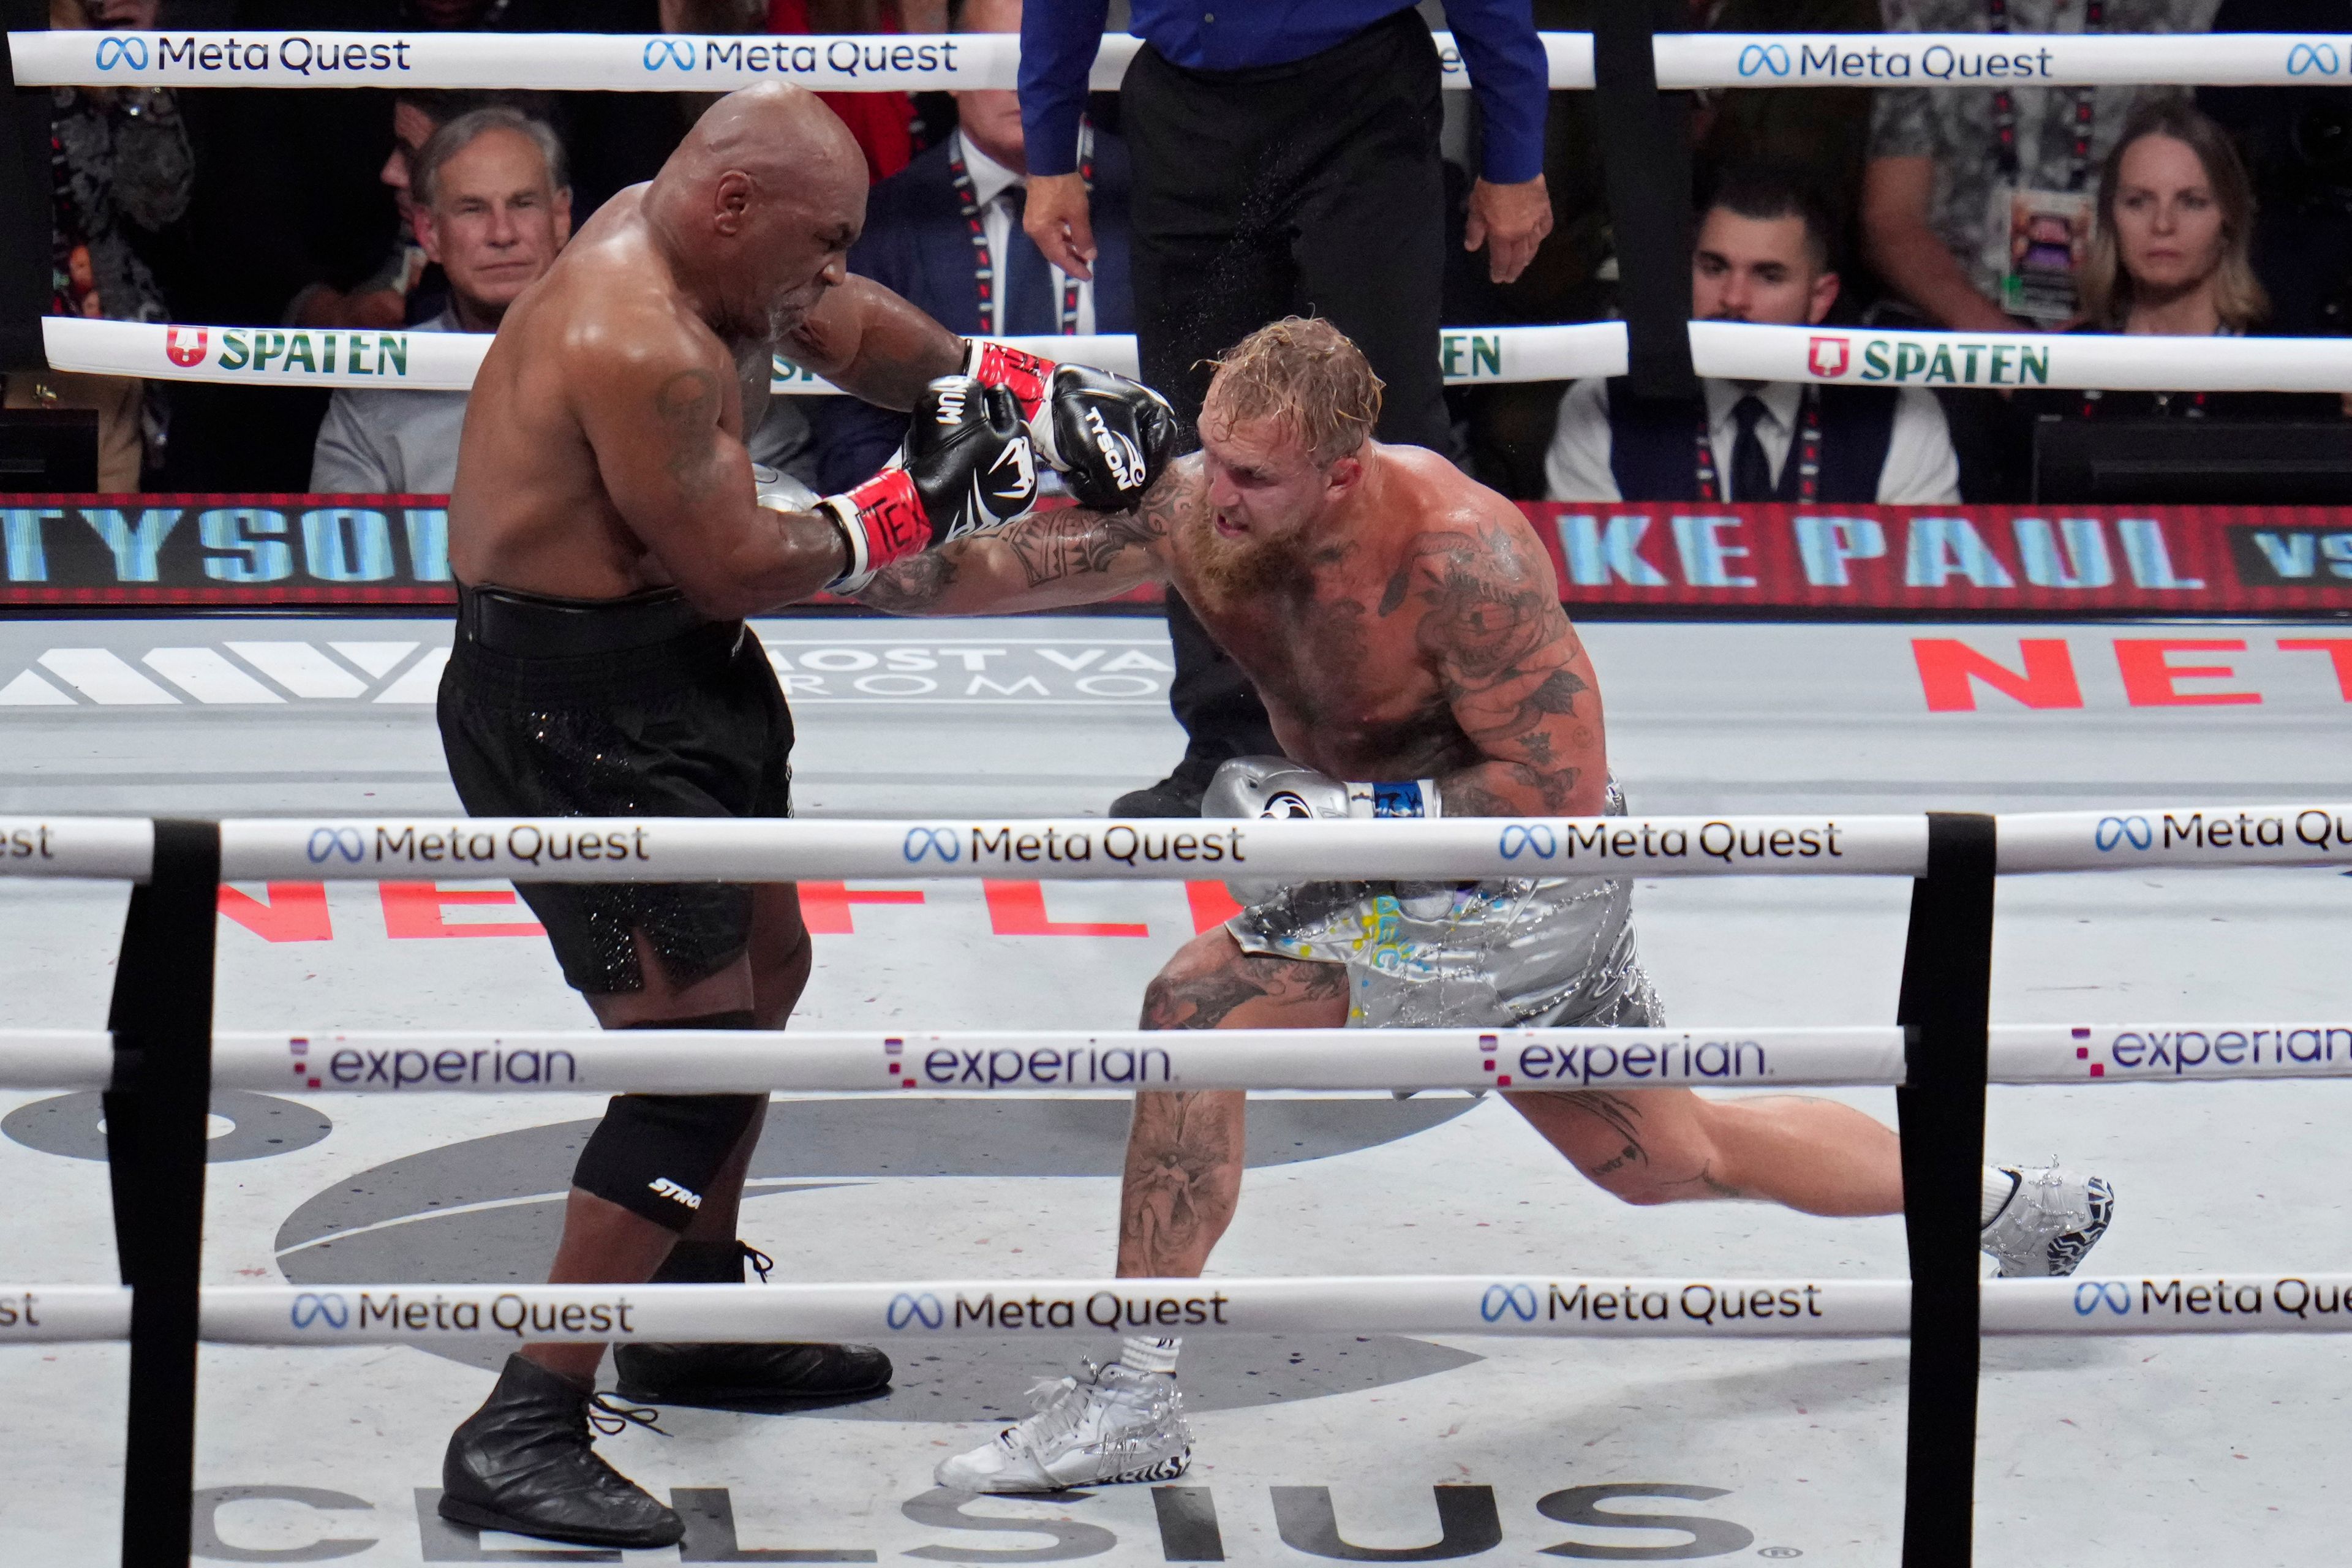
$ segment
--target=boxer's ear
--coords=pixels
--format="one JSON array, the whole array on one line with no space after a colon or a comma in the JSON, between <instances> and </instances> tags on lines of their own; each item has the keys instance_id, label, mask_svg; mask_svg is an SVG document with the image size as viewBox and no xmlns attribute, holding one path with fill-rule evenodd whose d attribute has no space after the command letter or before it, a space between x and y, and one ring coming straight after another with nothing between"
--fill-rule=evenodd
<instances>
[{"instance_id":1,"label":"boxer's ear","mask_svg":"<svg viewBox=\"0 0 2352 1568\"><path fill-rule=\"evenodd\" d=\"M1360 455L1352 454L1335 459L1325 471L1326 499L1335 502L1343 500L1360 483L1363 474L1363 463Z\"/></svg>"},{"instance_id":2,"label":"boxer's ear","mask_svg":"<svg viewBox=\"0 0 2352 1568\"><path fill-rule=\"evenodd\" d=\"M747 173L730 169L719 176L714 185L712 216L713 226L718 232L731 237L740 234L756 197L756 184Z\"/></svg>"}]
</instances>

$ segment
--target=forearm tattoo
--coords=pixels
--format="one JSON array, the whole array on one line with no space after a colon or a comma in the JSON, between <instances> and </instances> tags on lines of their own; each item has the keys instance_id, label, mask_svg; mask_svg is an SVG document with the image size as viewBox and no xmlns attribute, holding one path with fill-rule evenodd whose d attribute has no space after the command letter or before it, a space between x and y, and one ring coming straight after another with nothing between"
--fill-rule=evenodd
<instances>
[{"instance_id":1,"label":"forearm tattoo","mask_svg":"<svg viewBox=\"0 0 2352 1568\"><path fill-rule=\"evenodd\" d=\"M931 551L907 557L883 569L857 597L864 605L893 614L919 615L939 602L955 584L961 572L955 557L949 551Z\"/></svg>"},{"instance_id":2,"label":"forearm tattoo","mask_svg":"<svg viewBox=\"0 0 2352 1568\"><path fill-rule=\"evenodd\" d=\"M1071 510L1033 514L1007 531L1003 537L1020 562L1029 587L1068 577L1110 571L1123 551L1137 545L1148 546L1158 534L1147 511L1100 513Z\"/></svg>"}]
</instances>

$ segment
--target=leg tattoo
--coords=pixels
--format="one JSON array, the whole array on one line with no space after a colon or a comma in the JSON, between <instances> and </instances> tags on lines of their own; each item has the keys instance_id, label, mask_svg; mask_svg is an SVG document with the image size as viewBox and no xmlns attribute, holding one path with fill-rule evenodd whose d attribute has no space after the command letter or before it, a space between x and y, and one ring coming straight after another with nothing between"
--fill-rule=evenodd
<instances>
[{"instance_id":1,"label":"leg tattoo","mask_svg":"<svg viewBox=\"0 0 2352 1568\"><path fill-rule=\"evenodd\" d=\"M1244 1096L1234 1091L1155 1092L1139 1094L1124 1170L1118 1267L1121 1276L1183 1277L1197 1274L1233 1216L1244 1160Z\"/></svg>"}]
</instances>

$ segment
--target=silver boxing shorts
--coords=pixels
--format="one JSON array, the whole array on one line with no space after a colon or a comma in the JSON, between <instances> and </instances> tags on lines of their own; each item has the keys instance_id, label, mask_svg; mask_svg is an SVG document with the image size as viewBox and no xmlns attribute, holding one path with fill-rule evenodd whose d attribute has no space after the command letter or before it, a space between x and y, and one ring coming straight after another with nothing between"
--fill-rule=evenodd
<instances>
[{"instance_id":1,"label":"silver boxing shorts","mask_svg":"<svg viewBox=\"0 0 2352 1568\"><path fill-rule=\"evenodd\" d=\"M1413 1027L1539 1025L1569 1026L1659 1026L1664 1019L1654 988L1640 964L1631 917L1632 882L1617 878L1553 878L1466 882L1313 882L1288 887L1229 921L1225 925L1244 952L1348 966L1350 980L1348 1026ZM1606 814L1624 815L1623 797L1612 782Z\"/></svg>"}]
</instances>

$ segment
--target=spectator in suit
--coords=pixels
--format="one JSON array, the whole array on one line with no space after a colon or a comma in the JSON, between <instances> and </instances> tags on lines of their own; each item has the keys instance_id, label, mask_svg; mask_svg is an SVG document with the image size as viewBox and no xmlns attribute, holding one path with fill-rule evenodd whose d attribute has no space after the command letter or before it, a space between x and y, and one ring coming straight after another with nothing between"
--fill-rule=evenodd
<instances>
[{"instance_id":1,"label":"spectator in suit","mask_svg":"<svg viewBox=\"0 0 2352 1568\"><path fill-rule=\"evenodd\" d=\"M1050 264L1023 228L1027 163L1018 94L1006 89L958 92L958 131L872 188L866 228L850 257L851 270L888 286L953 331L971 336L1032 336L1129 332L1134 328L1127 238L1128 160L1119 139L1089 125L1085 128L1083 166L1091 189L1099 247L1090 279L1073 276ZM871 475L893 453L906 430L907 416L845 397L808 401L817 452L814 486L823 493L844 489ZM964 0L950 12L958 31L1018 33L1023 0Z\"/></svg>"},{"instance_id":2,"label":"spectator in suit","mask_svg":"<svg viewBox=\"0 0 2352 1568\"><path fill-rule=\"evenodd\" d=\"M1566 89L1550 94L1542 162L1555 226L1517 282L1494 286L1455 257L1449 271L1445 319L1452 323L1546 324L1608 319L1614 310L1618 261L1604 190L1593 92ZM1766 161L1804 171L1808 183L1829 201L1840 224L1840 253L1853 255L1852 193L1859 193L1872 92L1853 87L1776 87L1688 92L1694 159L1702 184L1731 167ZM1565 382L1452 386L1446 400L1467 427L1469 467L1480 480L1517 499L1537 499L1545 493L1544 466ZM1681 31L1734 33L1876 32L1883 26L1879 0L1678 0ZM1536 25L1544 32L1591 32L1600 0L1532 0Z\"/></svg>"},{"instance_id":3,"label":"spectator in suit","mask_svg":"<svg viewBox=\"0 0 2352 1568\"><path fill-rule=\"evenodd\" d=\"M1576 382L1563 401L1547 467L1549 497L1555 500L1924 504L1958 501L1958 465L1939 404L1923 389L1702 380L1700 396L1687 400L1634 399L1623 379ZM1788 325L1821 322L1836 301L1841 281L1832 267L1836 219L1826 201L1790 171L1763 165L1728 171L1700 216L1692 267L1693 311L1698 319Z\"/></svg>"}]
</instances>

